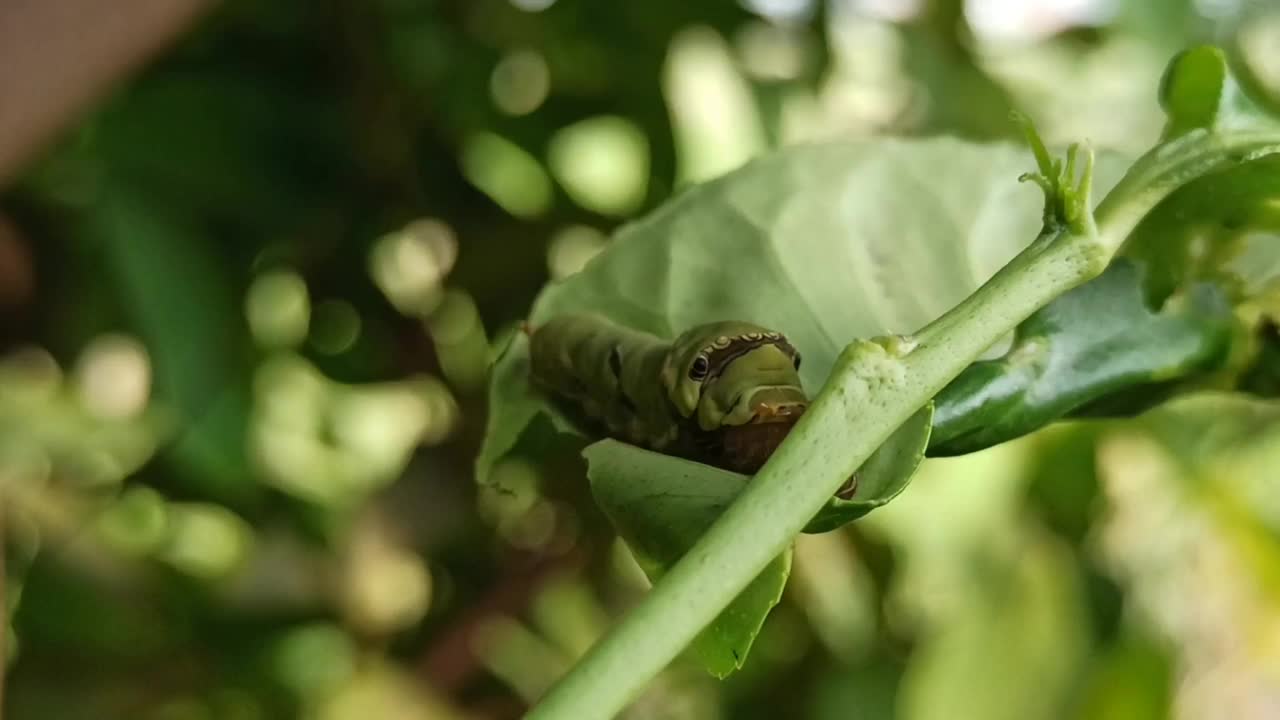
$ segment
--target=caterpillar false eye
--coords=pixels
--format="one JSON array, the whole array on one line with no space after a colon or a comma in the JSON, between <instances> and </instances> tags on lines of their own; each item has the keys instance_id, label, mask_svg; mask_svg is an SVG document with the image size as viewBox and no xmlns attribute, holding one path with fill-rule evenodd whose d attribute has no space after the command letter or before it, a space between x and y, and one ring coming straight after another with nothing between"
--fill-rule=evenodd
<instances>
[{"instance_id":1,"label":"caterpillar false eye","mask_svg":"<svg viewBox=\"0 0 1280 720\"><path fill-rule=\"evenodd\" d=\"M689 371L689 377L691 380L698 381L705 379L709 371L709 359L705 356L699 355L694 361Z\"/></svg>"}]
</instances>

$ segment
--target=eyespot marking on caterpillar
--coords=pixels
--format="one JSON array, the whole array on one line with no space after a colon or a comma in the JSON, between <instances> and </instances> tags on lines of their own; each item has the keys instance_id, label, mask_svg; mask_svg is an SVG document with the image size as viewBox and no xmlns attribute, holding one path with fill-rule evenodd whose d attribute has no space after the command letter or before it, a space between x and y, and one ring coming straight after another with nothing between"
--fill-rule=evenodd
<instances>
[{"instance_id":1,"label":"eyespot marking on caterpillar","mask_svg":"<svg viewBox=\"0 0 1280 720\"><path fill-rule=\"evenodd\" d=\"M691 366L688 375L691 380L700 381L706 378L710 368L710 361L706 355L701 354L696 357Z\"/></svg>"}]
</instances>

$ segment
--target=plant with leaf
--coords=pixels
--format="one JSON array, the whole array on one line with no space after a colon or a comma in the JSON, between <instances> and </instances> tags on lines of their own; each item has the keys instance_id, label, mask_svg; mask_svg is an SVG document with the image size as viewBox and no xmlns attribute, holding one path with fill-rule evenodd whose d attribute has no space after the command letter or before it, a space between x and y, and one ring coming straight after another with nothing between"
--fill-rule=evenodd
<instances>
[{"instance_id":1,"label":"plant with leaf","mask_svg":"<svg viewBox=\"0 0 1280 720\"><path fill-rule=\"evenodd\" d=\"M1248 229L1275 228L1274 200L1280 193L1280 122L1262 115L1235 85L1221 51L1201 46L1173 59L1159 93L1169 121L1158 144L1132 163L1075 146L1056 161L1025 122L1036 172L1024 176L1044 191L1040 210L1012 179L1029 161L1024 151L1006 145L976 145L948 139L838 143L787 149L687 193L627 229L581 273L544 290L530 313L534 328L559 316L594 309L621 326L666 339L704 323L732 319L779 331L805 359L799 378L816 396L753 478L606 438L585 450L592 493L657 581L651 593L542 699L531 718L611 717L690 642L708 669L721 676L740 666L760 625L786 584L790 543L799 532L831 530L890 500L905 487L923 456L969 452L1016 437L1065 416L1133 414L1162 399L1200 387L1264 388L1275 339L1267 307L1268 276L1250 253L1276 253ZM540 413L573 430L531 381L528 339L516 333L494 368L490 424L477 469L481 481ZM859 482L851 498L836 493L855 472ZM609 342L603 342L599 370L607 374ZM1107 193L1095 207L1090 196L1095 187Z\"/></svg>"}]
</instances>

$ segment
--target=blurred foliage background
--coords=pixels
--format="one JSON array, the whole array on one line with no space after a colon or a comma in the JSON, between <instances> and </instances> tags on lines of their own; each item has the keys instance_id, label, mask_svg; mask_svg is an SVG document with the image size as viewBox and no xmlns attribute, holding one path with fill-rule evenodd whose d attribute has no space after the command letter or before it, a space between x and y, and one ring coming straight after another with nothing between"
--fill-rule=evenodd
<instances>
[{"instance_id":1,"label":"blurred foliage background","mask_svg":"<svg viewBox=\"0 0 1280 720\"><path fill-rule=\"evenodd\" d=\"M281 718L427 720L515 717L647 588L642 575L588 497L574 441L545 435L498 468L504 492L479 492L470 470L483 427L487 364L542 285L580 269L619 224L771 148L820 138L948 134L991 141L1011 137L1010 109L1026 110L1050 137L1136 152L1151 143L1162 121L1154 90L1171 54L1195 41L1228 47L1254 90L1280 104L1280 7L1250 0L776 0L598 3L582 0L225 0L73 120L0 193L0 483L3 490L6 718L185 720ZM1184 401L1135 423L1064 425L970 457L930 461L903 497L845 530L799 539L794 579L743 671L723 684L678 661L628 713L628 718L1019 719L1280 717L1280 511L1273 495L1280 429L1271 406L1231 404L1232 424L1213 423L1226 399ZM22 114L28 99L0 96L0 113Z\"/></svg>"}]
</instances>

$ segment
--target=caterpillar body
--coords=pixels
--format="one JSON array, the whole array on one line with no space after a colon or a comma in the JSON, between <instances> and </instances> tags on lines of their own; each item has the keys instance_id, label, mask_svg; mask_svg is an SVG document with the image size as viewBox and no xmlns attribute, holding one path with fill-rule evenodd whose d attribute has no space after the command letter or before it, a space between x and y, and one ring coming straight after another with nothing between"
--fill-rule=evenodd
<instances>
[{"instance_id":1,"label":"caterpillar body","mask_svg":"<svg viewBox=\"0 0 1280 720\"><path fill-rule=\"evenodd\" d=\"M679 456L751 475L766 461L810 403L799 380L800 355L783 334L753 324L730 321L704 324L688 329L672 341L624 327L596 315L574 314L556 317L529 332L531 372L534 385L544 390L562 413L591 431L666 454Z\"/></svg>"}]
</instances>

